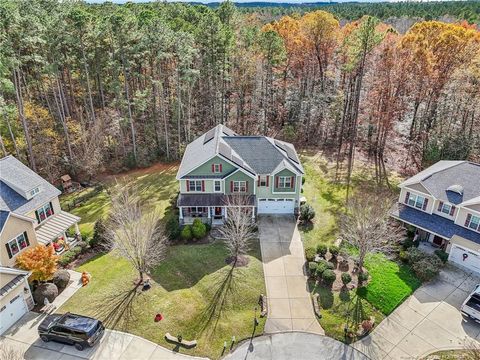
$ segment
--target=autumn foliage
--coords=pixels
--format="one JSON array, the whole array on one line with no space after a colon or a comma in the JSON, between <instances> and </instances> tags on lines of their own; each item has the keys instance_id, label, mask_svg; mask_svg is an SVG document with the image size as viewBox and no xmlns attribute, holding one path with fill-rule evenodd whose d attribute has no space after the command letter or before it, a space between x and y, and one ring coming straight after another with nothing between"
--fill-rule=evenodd
<instances>
[{"instance_id":1,"label":"autumn foliage","mask_svg":"<svg viewBox=\"0 0 480 360\"><path fill-rule=\"evenodd\" d=\"M58 256L55 254L52 246L37 245L37 246L26 250L19 255L16 261L19 268L29 271L31 271L30 281L46 281L52 279L53 276L57 269Z\"/></svg>"}]
</instances>

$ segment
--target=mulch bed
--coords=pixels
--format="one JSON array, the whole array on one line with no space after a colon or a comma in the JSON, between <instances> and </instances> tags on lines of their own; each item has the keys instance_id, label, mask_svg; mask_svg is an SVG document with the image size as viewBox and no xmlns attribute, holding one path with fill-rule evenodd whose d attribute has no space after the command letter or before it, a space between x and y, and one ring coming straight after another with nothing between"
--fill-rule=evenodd
<instances>
[{"instance_id":1,"label":"mulch bed","mask_svg":"<svg viewBox=\"0 0 480 360\"><path fill-rule=\"evenodd\" d=\"M336 279L332 285L331 289L334 291L351 290L358 287L358 272L353 272L355 265L354 261L350 258L347 258L345 263L343 260L345 259L341 256L337 256L335 260L328 252L324 259L331 262L335 265L334 271L336 275ZM348 272L353 280L345 287L341 279L341 273ZM363 285L367 285L367 282L364 282Z\"/></svg>"},{"instance_id":2,"label":"mulch bed","mask_svg":"<svg viewBox=\"0 0 480 360\"><path fill-rule=\"evenodd\" d=\"M249 258L246 256L239 256L236 262L235 266L236 268L241 267L247 266L249 262ZM227 257L225 261L228 265L233 265L233 263L235 260L235 258L233 257Z\"/></svg>"},{"instance_id":3,"label":"mulch bed","mask_svg":"<svg viewBox=\"0 0 480 360\"><path fill-rule=\"evenodd\" d=\"M94 257L101 253L100 251L93 249L88 249L85 253L81 254L75 259L71 262L62 268L74 270L76 268L80 266Z\"/></svg>"}]
</instances>

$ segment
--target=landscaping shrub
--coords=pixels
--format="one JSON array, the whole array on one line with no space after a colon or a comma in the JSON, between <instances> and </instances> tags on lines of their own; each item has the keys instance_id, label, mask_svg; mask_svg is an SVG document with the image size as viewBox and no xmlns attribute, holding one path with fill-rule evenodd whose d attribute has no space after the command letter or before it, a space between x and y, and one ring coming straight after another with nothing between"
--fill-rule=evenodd
<instances>
[{"instance_id":1,"label":"landscaping shrub","mask_svg":"<svg viewBox=\"0 0 480 360\"><path fill-rule=\"evenodd\" d=\"M413 264L412 267L415 273L420 280L425 282L430 280L434 278L438 274L440 270L443 265L442 261L435 255L427 255Z\"/></svg>"},{"instance_id":2,"label":"landscaping shrub","mask_svg":"<svg viewBox=\"0 0 480 360\"><path fill-rule=\"evenodd\" d=\"M359 283L362 283L368 280L369 276L369 275L367 271L363 271L358 274L358 279Z\"/></svg>"},{"instance_id":3,"label":"landscaping shrub","mask_svg":"<svg viewBox=\"0 0 480 360\"><path fill-rule=\"evenodd\" d=\"M312 261L308 263L308 267L310 276L314 276L316 273L318 263L317 265L317 263Z\"/></svg>"},{"instance_id":4,"label":"landscaping shrub","mask_svg":"<svg viewBox=\"0 0 480 360\"><path fill-rule=\"evenodd\" d=\"M339 247L335 245L333 245L329 247L329 251L331 255L335 258L338 256L339 252Z\"/></svg>"},{"instance_id":5,"label":"landscaping shrub","mask_svg":"<svg viewBox=\"0 0 480 360\"><path fill-rule=\"evenodd\" d=\"M329 269L326 269L322 274L322 280L323 280L325 284L333 284L333 283L336 279L336 275L334 271Z\"/></svg>"},{"instance_id":6,"label":"landscaping shrub","mask_svg":"<svg viewBox=\"0 0 480 360\"><path fill-rule=\"evenodd\" d=\"M345 272L341 274L341 278L342 282L345 286L349 284L352 280L352 279L349 273Z\"/></svg>"},{"instance_id":7,"label":"landscaping shrub","mask_svg":"<svg viewBox=\"0 0 480 360\"><path fill-rule=\"evenodd\" d=\"M326 254L328 249L326 245L324 244L318 244L316 249L317 253L318 254L323 257L325 257Z\"/></svg>"},{"instance_id":8,"label":"landscaping shrub","mask_svg":"<svg viewBox=\"0 0 480 360\"><path fill-rule=\"evenodd\" d=\"M207 231L206 228L205 224L199 219L195 219L191 227L192 236L196 239L200 239L206 236Z\"/></svg>"},{"instance_id":9,"label":"landscaping shrub","mask_svg":"<svg viewBox=\"0 0 480 360\"><path fill-rule=\"evenodd\" d=\"M448 259L448 253L445 252L445 251L438 249L434 251L434 254L444 263L446 263Z\"/></svg>"},{"instance_id":10,"label":"landscaping shrub","mask_svg":"<svg viewBox=\"0 0 480 360\"><path fill-rule=\"evenodd\" d=\"M403 241L402 246L404 250L407 250L409 248L413 246L413 238L409 237L408 237Z\"/></svg>"},{"instance_id":11,"label":"landscaping shrub","mask_svg":"<svg viewBox=\"0 0 480 360\"><path fill-rule=\"evenodd\" d=\"M415 263L419 261L425 257L426 255L425 253L418 249L414 247L410 247L406 252L406 255L409 263L413 265Z\"/></svg>"},{"instance_id":12,"label":"landscaping shrub","mask_svg":"<svg viewBox=\"0 0 480 360\"><path fill-rule=\"evenodd\" d=\"M405 250L401 250L399 253L399 258L402 262L407 263L408 263L409 260L407 252Z\"/></svg>"},{"instance_id":13,"label":"landscaping shrub","mask_svg":"<svg viewBox=\"0 0 480 360\"><path fill-rule=\"evenodd\" d=\"M306 260L310 262L315 260L316 253L315 249L311 247L307 247L306 249L305 247L305 254Z\"/></svg>"},{"instance_id":14,"label":"landscaping shrub","mask_svg":"<svg viewBox=\"0 0 480 360\"><path fill-rule=\"evenodd\" d=\"M335 265L331 262L327 261L326 263L327 269L332 270L336 269L335 268Z\"/></svg>"},{"instance_id":15,"label":"landscaping shrub","mask_svg":"<svg viewBox=\"0 0 480 360\"><path fill-rule=\"evenodd\" d=\"M185 225L181 232L181 238L188 241L189 240L191 240L193 236L192 231L192 227L189 225Z\"/></svg>"},{"instance_id":16,"label":"landscaping shrub","mask_svg":"<svg viewBox=\"0 0 480 360\"><path fill-rule=\"evenodd\" d=\"M62 289L66 287L67 286L70 279L70 273L66 270L58 270L54 275L52 280L55 285L56 285L58 289Z\"/></svg>"},{"instance_id":17,"label":"landscaping shrub","mask_svg":"<svg viewBox=\"0 0 480 360\"><path fill-rule=\"evenodd\" d=\"M175 216L170 216L165 225L166 234L169 240L172 241L178 240L181 234L181 231L179 222L177 217Z\"/></svg>"},{"instance_id":18,"label":"landscaping shrub","mask_svg":"<svg viewBox=\"0 0 480 360\"><path fill-rule=\"evenodd\" d=\"M328 265L327 267L328 262L327 261L322 259L322 260L319 261L317 265L316 274L319 277L321 277L324 271L328 269Z\"/></svg>"},{"instance_id":19,"label":"landscaping shrub","mask_svg":"<svg viewBox=\"0 0 480 360\"><path fill-rule=\"evenodd\" d=\"M58 289L56 285L52 283L42 283L37 286L37 287L33 293L33 297L35 302L43 306L46 297L48 299L50 303L58 296Z\"/></svg>"},{"instance_id":20,"label":"landscaping shrub","mask_svg":"<svg viewBox=\"0 0 480 360\"><path fill-rule=\"evenodd\" d=\"M315 211L311 205L307 204L303 204L300 208L300 221L303 222L311 222L315 216Z\"/></svg>"},{"instance_id":21,"label":"landscaping shrub","mask_svg":"<svg viewBox=\"0 0 480 360\"><path fill-rule=\"evenodd\" d=\"M78 242L76 246L75 247L75 248L78 247L80 248L80 254L81 254L85 253L88 249L88 244L87 242L82 240L83 241Z\"/></svg>"},{"instance_id":22,"label":"landscaping shrub","mask_svg":"<svg viewBox=\"0 0 480 360\"><path fill-rule=\"evenodd\" d=\"M302 185L304 185L306 180L306 178L304 177L302 177Z\"/></svg>"},{"instance_id":23,"label":"landscaping shrub","mask_svg":"<svg viewBox=\"0 0 480 360\"><path fill-rule=\"evenodd\" d=\"M94 248L97 247L101 247L106 245L107 241L107 230L105 222L106 221L101 218L100 218L95 222L93 236L90 241L90 246Z\"/></svg>"}]
</instances>

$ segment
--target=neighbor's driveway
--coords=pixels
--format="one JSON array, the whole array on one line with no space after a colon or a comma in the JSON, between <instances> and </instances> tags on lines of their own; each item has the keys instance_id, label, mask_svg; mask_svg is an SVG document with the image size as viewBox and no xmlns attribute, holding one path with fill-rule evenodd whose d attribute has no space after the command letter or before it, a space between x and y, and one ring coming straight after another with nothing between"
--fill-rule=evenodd
<instances>
[{"instance_id":1,"label":"neighbor's driveway","mask_svg":"<svg viewBox=\"0 0 480 360\"><path fill-rule=\"evenodd\" d=\"M263 264L268 300L268 314L265 329L265 333L272 333L288 331L304 331L319 334L325 334L315 317L304 268L305 262L303 246L294 216L259 216L258 224Z\"/></svg>"},{"instance_id":2,"label":"neighbor's driveway","mask_svg":"<svg viewBox=\"0 0 480 360\"><path fill-rule=\"evenodd\" d=\"M440 274L435 280L422 286L390 315L368 336L352 345L373 359L418 359L425 355L440 350L462 348L480 339L480 325L471 320L463 319L459 309L467 296L480 281L479 277L449 265Z\"/></svg>"}]
</instances>

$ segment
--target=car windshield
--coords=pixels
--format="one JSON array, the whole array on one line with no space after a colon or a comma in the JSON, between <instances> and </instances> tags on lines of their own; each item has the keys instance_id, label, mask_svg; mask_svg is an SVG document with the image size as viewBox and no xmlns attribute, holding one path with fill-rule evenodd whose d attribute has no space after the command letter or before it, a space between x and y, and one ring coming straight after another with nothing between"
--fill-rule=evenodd
<instances>
[{"instance_id":1,"label":"car windshield","mask_svg":"<svg viewBox=\"0 0 480 360\"><path fill-rule=\"evenodd\" d=\"M68 314L60 319L58 323L59 324L69 328L87 333L93 331L92 334L96 329L98 324L98 320L86 317L79 316Z\"/></svg>"},{"instance_id":2,"label":"car windshield","mask_svg":"<svg viewBox=\"0 0 480 360\"><path fill-rule=\"evenodd\" d=\"M467 306L477 311L480 311L480 298L479 296L475 294L476 295L471 296L471 298L467 301L466 306Z\"/></svg>"}]
</instances>

